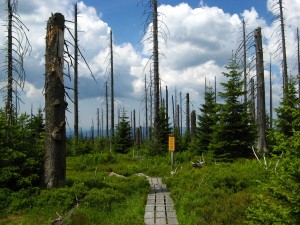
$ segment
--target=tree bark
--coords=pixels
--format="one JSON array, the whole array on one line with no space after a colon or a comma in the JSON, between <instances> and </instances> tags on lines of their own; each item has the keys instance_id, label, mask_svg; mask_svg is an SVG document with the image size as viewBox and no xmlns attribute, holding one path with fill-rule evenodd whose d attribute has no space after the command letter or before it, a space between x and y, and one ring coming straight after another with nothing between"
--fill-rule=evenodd
<instances>
[{"instance_id":1,"label":"tree bark","mask_svg":"<svg viewBox=\"0 0 300 225\"><path fill-rule=\"evenodd\" d=\"M75 150L77 149L78 143L78 139L79 135L78 130L78 125L79 121L78 114L79 110L78 112L78 41L77 22L77 3L75 3L74 8L74 17L75 21L74 26L74 130L75 146Z\"/></svg>"},{"instance_id":2,"label":"tree bark","mask_svg":"<svg viewBox=\"0 0 300 225\"><path fill-rule=\"evenodd\" d=\"M10 0L7 0L8 21L8 25L7 48L7 79L8 79L7 83L6 110L6 114L8 118L8 124L12 124L13 112L13 96L12 98L13 92L13 60L12 56L13 46L12 40L13 38L12 31L13 13Z\"/></svg>"},{"instance_id":3,"label":"tree bark","mask_svg":"<svg viewBox=\"0 0 300 225\"><path fill-rule=\"evenodd\" d=\"M283 62L283 66L282 71L283 69L283 93L284 97L288 89L288 81L287 64L286 48L285 35L285 27L284 22L283 11L282 0L279 0L280 19L281 31L282 46Z\"/></svg>"},{"instance_id":4,"label":"tree bark","mask_svg":"<svg viewBox=\"0 0 300 225\"><path fill-rule=\"evenodd\" d=\"M63 187L66 182L66 153L65 149L66 145L65 116L65 111L67 104L64 98L65 91L63 77L63 65L64 61L63 57L64 43L64 26L65 20L63 15L59 13L56 13L50 17L47 24L45 66L46 73L45 84L45 129L46 133L45 142L45 161L44 182L47 188Z\"/></svg>"},{"instance_id":5,"label":"tree bark","mask_svg":"<svg viewBox=\"0 0 300 225\"><path fill-rule=\"evenodd\" d=\"M153 56L154 76L154 141L158 143L159 144L160 131L159 128L160 123L159 106L159 95L160 97L159 90L159 61L158 40L158 19L157 4L157 0L150 0L152 1L153 15Z\"/></svg>"},{"instance_id":6,"label":"tree bark","mask_svg":"<svg viewBox=\"0 0 300 225\"><path fill-rule=\"evenodd\" d=\"M261 29L260 27L255 30L254 36L255 38L256 56L256 60L257 82L257 114L258 118L257 122L258 126L258 152L267 152L266 135L266 120L265 99L265 93L264 72L264 68L263 53L262 42Z\"/></svg>"},{"instance_id":7,"label":"tree bark","mask_svg":"<svg viewBox=\"0 0 300 225\"><path fill-rule=\"evenodd\" d=\"M110 29L110 56L111 56L110 60L110 64L111 82L111 141L113 141L114 137L114 104L114 76L113 53L113 45L112 32Z\"/></svg>"}]
</instances>

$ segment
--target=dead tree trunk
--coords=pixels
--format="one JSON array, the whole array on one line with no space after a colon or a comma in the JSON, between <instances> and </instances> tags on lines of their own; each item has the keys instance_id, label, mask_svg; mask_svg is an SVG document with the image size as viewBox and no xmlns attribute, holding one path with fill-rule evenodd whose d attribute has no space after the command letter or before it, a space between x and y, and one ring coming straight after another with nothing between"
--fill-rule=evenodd
<instances>
[{"instance_id":1,"label":"dead tree trunk","mask_svg":"<svg viewBox=\"0 0 300 225\"><path fill-rule=\"evenodd\" d=\"M159 129L160 125L159 104L159 95L160 97L159 90L159 54L158 47L159 49L158 42L158 19L157 4L157 0L152 0L153 16L153 56L154 76L154 141L158 143L159 145L160 133L161 131Z\"/></svg>"},{"instance_id":2,"label":"dead tree trunk","mask_svg":"<svg viewBox=\"0 0 300 225\"><path fill-rule=\"evenodd\" d=\"M189 101L190 103L189 97L189 93L187 93L186 96L186 132L189 136L190 130L190 108Z\"/></svg>"},{"instance_id":3,"label":"dead tree trunk","mask_svg":"<svg viewBox=\"0 0 300 225\"><path fill-rule=\"evenodd\" d=\"M255 38L256 57L256 61L257 81L257 113L258 119L257 117L258 131L258 152L267 152L266 137L266 120L265 99L265 94L264 73L264 68L263 53L262 42L261 29L260 27L255 30L254 36Z\"/></svg>"},{"instance_id":4,"label":"dead tree trunk","mask_svg":"<svg viewBox=\"0 0 300 225\"><path fill-rule=\"evenodd\" d=\"M270 100L270 129L272 129L273 125L273 101L272 96L273 98L272 93L272 70L271 55L270 56L270 64L269 71L270 69L269 84Z\"/></svg>"},{"instance_id":5,"label":"dead tree trunk","mask_svg":"<svg viewBox=\"0 0 300 225\"><path fill-rule=\"evenodd\" d=\"M105 91L106 95L106 99L105 97L106 101L106 138L109 138L109 127L108 112L108 86L106 81L106 93Z\"/></svg>"},{"instance_id":6,"label":"dead tree trunk","mask_svg":"<svg viewBox=\"0 0 300 225\"><path fill-rule=\"evenodd\" d=\"M279 0L279 7L280 15L281 33L282 44L283 64L283 92L284 96L288 89L288 81L287 64L286 48L285 37L285 29L284 20L283 11L282 0Z\"/></svg>"},{"instance_id":7,"label":"dead tree trunk","mask_svg":"<svg viewBox=\"0 0 300 225\"><path fill-rule=\"evenodd\" d=\"M136 113L134 108L133 113L133 132L134 144L136 141Z\"/></svg>"},{"instance_id":8,"label":"dead tree trunk","mask_svg":"<svg viewBox=\"0 0 300 225\"><path fill-rule=\"evenodd\" d=\"M47 25L45 65L46 76L45 81L45 130L46 134L45 141L45 161L44 182L47 188L63 187L66 182L66 153L65 149L66 145L65 116L66 103L64 98L65 91L63 77L63 65L64 61L63 57L64 47L64 26L65 20L63 15L59 13L56 13L49 18Z\"/></svg>"},{"instance_id":9,"label":"dead tree trunk","mask_svg":"<svg viewBox=\"0 0 300 225\"><path fill-rule=\"evenodd\" d=\"M298 93L299 95L298 95L300 99L300 42L299 34L299 30L297 27L297 57L298 73Z\"/></svg>"},{"instance_id":10,"label":"dead tree trunk","mask_svg":"<svg viewBox=\"0 0 300 225\"><path fill-rule=\"evenodd\" d=\"M168 88L166 85L166 117L167 121L169 121L169 117L168 112L169 108L168 110ZM167 130L169 127L169 123L167 123Z\"/></svg>"},{"instance_id":11,"label":"dead tree trunk","mask_svg":"<svg viewBox=\"0 0 300 225\"><path fill-rule=\"evenodd\" d=\"M78 120L79 122L78 115L78 41L77 22L77 3L75 3L74 8L74 21L75 19L74 28L74 129L75 145L75 149L77 149L78 143L78 136L79 138L78 129Z\"/></svg>"},{"instance_id":12,"label":"dead tree trunk","mask_svg":"<svg viewBox=\"0 0 300 225\"><path fill-rule=\"evenodd\" d=\"M99 108L97 108L97 138L101 137L100 136L100 115Z\"/></svg>"},{"instance_id":13,"label":"dead tree trunk","mask_svg":"<svg viewBox=\"0 0 300 225\"><path fill-rule=\"evenodd\" d=\"M12 38L13 40L12 30L13 14L10 0L7 0L8 20L8 31L7 42L8 40L7 47L7 80L8 78L7 85L7 90L6 109L6 114L8 118L8 124L12 124L13 112L13 64L13 57L12 50L13 52L13 47Z\"/></svg>"},{"instance_id":14,"label":"dead tree trunk","mask_svg":"<svg viewBox=\"0 0 300 225\"><path fill-rule=\"evenodd\" d=\"M146 136L146 140L148 137L148 96L147 83L147 79L145 74L145 127L146 131L145 129L146 134L145 134Z\"/></svg>"},{"instance_id":15,"label":"dead tree trunk","mask_svg":"<svg viewBox=\"0 0 300 225\"><path fill-rule=\"evenodd\" d=\"M250 81L250 86L251 84L250 91L251 89L250 93L250 97L251 101L249 106L249 110L253 123L257 122L256 121L255 105L255 87L254 78L251 78Z\"/></svg>"},{"instance_id":16,"label":"dead tree trunk","mask_svg":"<svg viewBox=\"0 0 300 225\"><path fill-rule=\"evenodd\" d=\"M115 139L114 138L114 76L113 53L113 44L112 35L112 31L110 31L110 54L111 58L110 58L111 80L111 140Z\"/></svg>"},{"instance_id":17,"label":"dead tree trunk","mask_svg":"<svg viewBox=\"0 0 300 225\"><path fill-rule=\"evenodd\" d=\"M192 139L196 137L196 112L194 109L191 114L191 137Z\"/></svg>"},{"instance_id":18,"label":"dead tree trunk","mask_svg":"<svg viewBox=\"0 0 300 225\"><path fill-rule=\"evenodd\" d=\"M247 54L246 33L246 27L244 19L243 21L243 62L244 78L244 103L248 102L247 101Z\"/></svg>"}]
</instances>

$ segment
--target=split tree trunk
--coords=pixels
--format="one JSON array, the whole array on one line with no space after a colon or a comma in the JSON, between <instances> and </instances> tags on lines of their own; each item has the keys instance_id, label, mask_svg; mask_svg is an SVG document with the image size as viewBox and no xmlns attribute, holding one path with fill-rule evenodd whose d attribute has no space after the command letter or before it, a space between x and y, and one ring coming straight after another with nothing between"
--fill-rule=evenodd
<instances>
[{"instance_id":1,"label":"split tree trunk","mask_svg":"<svg viewBox=\"0 0 300 225\"><path fill-rule=\"evenodd\" d=\"M45 142L45 161L44 182L47 188L63 187L66 182L66 153L65 149L66 145L65 116L66 103L64 99L65 89L64 90L63 71L63 65L64 61L63 57L64 43L64 26L65 20L63 15L59 13L56 13L49 18L47 25L45 64L46 77L45 80L45 122L46 120L45 128L46 133Z\"/></svg>"},{"instance_id":2,"label":"split tree trunk","mask_svg":"<svg viewBox=\"0 0 300 225\"><path fill-rule=\"evenodd\" d=\"M261 29L260 27L256 29L254 34L255 38L256 56L256 60L257 82L257 113L258 119L257 117L258 131L258 152L267 152L266 135L266 120L265 99L265 94L264 73L264 68L263 53L262 42Z\"/></svg>"}]
</instances>

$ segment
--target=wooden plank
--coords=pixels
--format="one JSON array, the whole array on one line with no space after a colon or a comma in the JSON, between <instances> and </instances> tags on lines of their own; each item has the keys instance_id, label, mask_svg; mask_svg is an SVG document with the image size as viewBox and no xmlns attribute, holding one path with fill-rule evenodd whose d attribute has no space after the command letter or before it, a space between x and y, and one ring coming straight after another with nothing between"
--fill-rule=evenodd
<instances>
[{"instance_id":1,"label":"wooden plank","mask_svg":"<svg viewBox=\"0 0 300 225\"><path fill-rule=\"evenodd\" d=\"M168 218L168 224L178 225L179 224L177 218Z\"/></svg>"},{"instance_id":2,"label":"wooden plank","mask_svg":"<svg viewBox=\"0 0 300 225\"><path fill-rule=\"evenodd\" d=\"M166 225L167 223L166 218L156 218L155 223L155 224L160 225Z\"/></svg>"},{"instance_id":3,"label":"wooden plank","mask_svg":"<svg viewBox=\"0 0 300 225\"><path fill-rule=\"evenodd\" d=\"M149 212L145 212L144 218L146 219L150 219L155 217L155 212L154 211L150 212L148 211Z\"/></svg>"},{"instance_id":4,"label":"wooden plank","mask_svg":"<svg viewBox=\"0 0 300 225\"><path fill-rule=\"evenodd\" d=\"M154 218L146 218L148 219L144 219L144 221L146 225L150 225L155 224L154 222Z\"/></svg>"}]
</instances>

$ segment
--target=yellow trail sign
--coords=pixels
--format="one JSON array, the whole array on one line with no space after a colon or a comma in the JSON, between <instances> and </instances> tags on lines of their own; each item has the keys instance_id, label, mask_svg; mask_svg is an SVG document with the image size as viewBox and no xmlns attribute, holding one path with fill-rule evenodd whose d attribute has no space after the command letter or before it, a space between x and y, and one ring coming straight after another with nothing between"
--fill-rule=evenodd
<instances>
[{"instance_id":1,"label":"yellow trail sign","mask_svg":"<svg viewBox=\"0 0 300 225\"><path fill-rule=\"evenodd\" d=\"M169 151L175 151L175 136L173 135L169 135L169 141L168 139L169 147Z\"/></svg>"}]
</instances>

